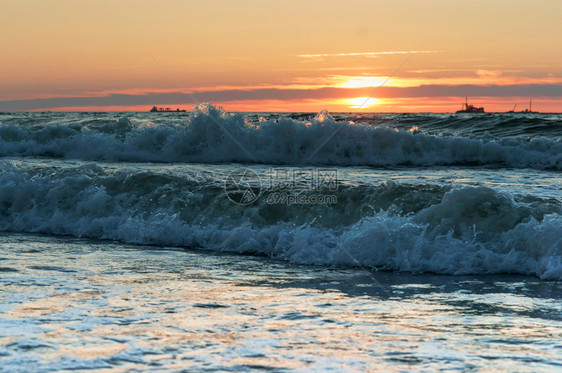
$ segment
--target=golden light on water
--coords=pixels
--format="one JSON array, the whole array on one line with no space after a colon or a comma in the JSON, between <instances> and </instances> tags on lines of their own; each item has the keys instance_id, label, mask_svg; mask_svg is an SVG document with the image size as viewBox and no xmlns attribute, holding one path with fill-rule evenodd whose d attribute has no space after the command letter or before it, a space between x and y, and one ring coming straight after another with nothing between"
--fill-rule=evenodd
<instances>
[{"instance_id":1,"label":"golden light on water","mask_svg":"<svg viewBox=\"0 0 562 373\"><path fill-rule=\"evenodd\" d=\"M358 98L347 99L346 101L349 106L349 107L357 109L371 107L378 104L379 100L375 98L371 97L356 97Z\"/></svg>"}]
</instances>

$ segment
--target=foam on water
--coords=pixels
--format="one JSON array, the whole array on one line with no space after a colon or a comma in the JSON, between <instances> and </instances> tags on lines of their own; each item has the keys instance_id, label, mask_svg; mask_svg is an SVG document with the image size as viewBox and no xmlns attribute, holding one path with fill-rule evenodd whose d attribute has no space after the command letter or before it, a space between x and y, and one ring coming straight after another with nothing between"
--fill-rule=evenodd
<instances>
[{"instance_id":1,"label":"foam on water","mask_svg":"<svg viewBox=\"0 0 562 373\"><path fill-rule=\"evenodd\" d=\"M0 156L40 156L88 160L145 162L243 162L298 165L305 164L325 164L345 166L400 166L477 165L562 170L562 142L560 138L560 117L535 118L489 117L483 126L481 119L440 117L433 118L431 123L423 116L399 117L389 120L358 116L356 124L344 116L342 120L336 120L326 112L311 119L285 117L258 119L240 114L230 115L210 105L202 105L193 114L156 121L130 119L126 117L116 120L105 118L82 118L72 121L54 114L38 120L16 117L3 118L0 128ZM495 136L500 129L515 136L507 137Z\"/></svg>"},{"instance_id":2,"label":"foam on water","mask_svg":"<svg viewBox=\"0 0 562 373\"><path fill-rule=\"evenodd\" d=\"M239 206L225 196L222 177L200 179L196 173L177 174L161 169L137 167L131 169L80 163L76 165L54 166L50 164L29 167L17 162L3 162L0 178L0 230L57 234L117 240L130 243L190 247L265 255L301 264L363 266L389 270L451 274L513 273L536 275L543 279L562 279L562 208L559 200L519 194L510 195L488 187L459 184L403 183L389 182L372 185L355 184L343 185L335 193L339 203L333 205L283 206L266 203L265 197L248 206Z\"/></svg>"},{"instance_id":3,"label":"foam on water","mask_svg":"<svg viewBox=\"0 0 562 373\"><path fill-rule=\"evenodd\" d=\"M562 363L562 283L512 275L472 276L411 275L404 273L379 272L374 275L351 268L319 268L239 255L209 255L203 252L170 250L111 242L37 235L0 234L0 263L2 294L0 306L0 361L2 372L105 371L291 371L422 371L455 370L512 371L537 373L555 371Z\"/></svg>"}]
</instances>

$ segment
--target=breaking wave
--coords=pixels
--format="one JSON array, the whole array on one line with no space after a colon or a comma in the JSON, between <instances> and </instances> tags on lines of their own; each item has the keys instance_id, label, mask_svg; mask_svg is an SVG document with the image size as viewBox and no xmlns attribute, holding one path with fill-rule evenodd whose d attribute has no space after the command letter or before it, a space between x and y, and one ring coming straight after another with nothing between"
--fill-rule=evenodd
<instances>
[{"instance_id":1,"label":"breaking wave","mask_svg":"<svg viewBox=\"0 0 562 373\"><path fill-rule=\"evenodd\" d=\"M385 270L453 274L479 274L512 273L535 275L543 279L562 279L562 208L559 200L523 195L509 196L487 187L462 185L448 186L388 182L375 185L343 185L334 195L339 199L335 205L286 206L268 203L266 197L243 207L230 201L223 191L223 181L219 178L201 180L196 173L175 174L164 170L105 168L92 164L62 167L50 166L27 168L5 161L0 174L0 231L31 232L117 240L129 243L198 248L264 255L301 264L363 266Z\"/></svg>"},{"instance_id":2,"label":"breaking wave","mask_svg":"<svg viewBox=\"0 0 562 373\"><path fill-rule=\"evenodd\" d=\"M562 142L559 135L561 121L536 118L504 118L504 133L514 128L514 122L521 123L524 128L516 131L521 136L499 137L490 135L495 125L490 127L490 118L485 127L476 119L453 119L445 117L427 124L428 119L418 114L419 128L415 119L405 116L397 123L362 117L337 120L326 112L309 119L301 115L297 118L283 117L266 119L240 114L228 114L211 105L202 105L193 113L179 117L155 120L91 118L72 121L54 114L46 120L4 118L0 126L0 156L26 156L105 161L207 163L236 162L299 165L327 165L389 167L398 166L484 166L562 170ZM549 136L522 136L534 128L547 128ZM458 128L458 133L441 130L447 122L450 128ZM474 132L467 132L472 125Z\"/></svg>"}]
</instances>

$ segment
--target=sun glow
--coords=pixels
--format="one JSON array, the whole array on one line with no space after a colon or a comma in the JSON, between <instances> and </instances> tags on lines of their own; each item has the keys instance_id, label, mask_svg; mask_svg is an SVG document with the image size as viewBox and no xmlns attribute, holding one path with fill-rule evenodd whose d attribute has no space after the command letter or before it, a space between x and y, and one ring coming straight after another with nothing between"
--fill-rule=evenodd
<instances>
[{"instance_id":1,"label":"sun glow","mask_svg":"<svg viewBox=\"0 0 562 373\"><path fill-rule=\"evenodd\" d=\"M356 109L370 107L375 105L379 103L379 100L375 98L369 97L356 97L358 98L347 99L346 101L349 106Z\"/></svg>"},{"instance_id":2,"label":"sun glow","mask_svg":"<svg viewBox=\"0 0 562 373\"><path fill-rule=\"evenodd\" d=\"M351 76L349 77L342 77L342 82L338 85L343 88L358 88L373 87L377 87L382 85L386 82L388 84L391 81L387 82L385 80L390 80L386 77L368 76L361 77L363 76Z\"/></svg>"}]
</instances>

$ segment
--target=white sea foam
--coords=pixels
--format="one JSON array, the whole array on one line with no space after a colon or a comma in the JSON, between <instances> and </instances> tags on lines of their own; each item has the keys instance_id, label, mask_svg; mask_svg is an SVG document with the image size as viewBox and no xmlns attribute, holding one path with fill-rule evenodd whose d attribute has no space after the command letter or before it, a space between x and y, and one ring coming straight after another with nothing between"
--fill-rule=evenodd
<instances>
[{"instance_id":1,"label":"white sea foam","mask_svg":"<svg viewBox=\"0 0 562 373\"><path fill-rule=\"evenodd\" d=\"M210 105L205 105L180 121L156 123L122 118L116 121L104 120L84 120L78 123L51 122L38 124L9 121L0 125L0 156L42 156L89 160L153 162L245 162L298 165L303 164L326 164L346 166L384 166L483 165L562 170L562 143L558 137L533 137L497 138L484 134L479 137L456 136L451 134L432 134L415 131L404 130L362 122L354 124L346 121L337 121L326 112L309 121L287 118L250 121L242 114L230 115Z\"/></svg>"},{"instance_id":2,"label":"white sea foam","mask_svg":"<svg viewBox=\"0 0 562 373\"><path fill-rule=\"evenodd\" d=\"M292 206L289 215L275 206L261 202L248 206L240 206L229 201L219 183L214 180L204 183L192 177L144 171L113 171L94 165L66 167L24 168L5 163L0 175L0 229L5 231L34 232L118 240L130 243L191 247L265 255L301 264L365 266L388 270L452 274L509 273L531 274L546 279L562 279L562 211L559 201L541 201L537 203L526 203L486 187L461 185L454 186L418 185L391 183L369 186L345 186L337 192L338 202L336 206Z\"/></svg>"}]
</instances>

